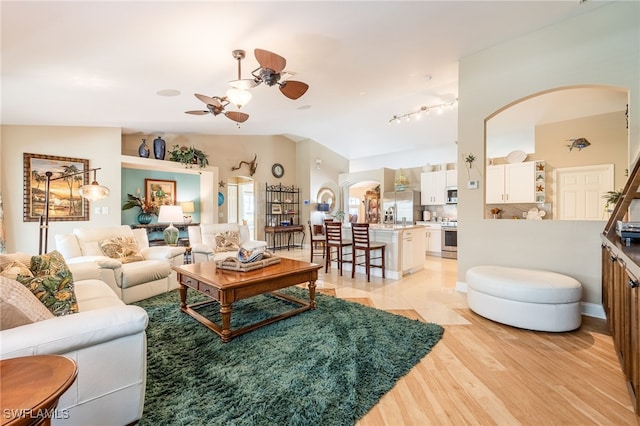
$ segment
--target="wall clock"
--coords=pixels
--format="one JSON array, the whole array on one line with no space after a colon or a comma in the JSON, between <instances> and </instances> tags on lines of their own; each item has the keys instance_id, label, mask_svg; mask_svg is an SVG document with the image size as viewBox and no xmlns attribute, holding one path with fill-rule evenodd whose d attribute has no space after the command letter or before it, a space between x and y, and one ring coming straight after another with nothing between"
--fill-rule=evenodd
<instances>
[{"instance_id":1,"label":"wall clock","mask_svg":"<svg viewBox=\"0 0 640 426\"><path fill-rule=\"evenodd\" d=\"M283 166L279 163L274 163L272 167L272 172L273 176L277 178L281 178L284 174L284 170Z\"/></svg>"}]
</instances>

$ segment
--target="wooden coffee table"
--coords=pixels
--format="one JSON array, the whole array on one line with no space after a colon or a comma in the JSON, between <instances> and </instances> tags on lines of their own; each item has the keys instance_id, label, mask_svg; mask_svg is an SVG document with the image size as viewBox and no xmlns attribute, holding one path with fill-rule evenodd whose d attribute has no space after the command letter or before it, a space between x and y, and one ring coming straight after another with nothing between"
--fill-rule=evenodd
<instances>
[{"instance_id":1,"label":"wooden coffee table","mask_svg":"<svg viewBox=\"0 0 640 426\"><path fill-rule=\"evenodd\" d=\"M177 266L173 268L177 273L177 277L180 284L180 310L191 316L220 336L223 342L229 342L232 338L260 327L316 307L315 296L315 283L321 265L282 257L280 262L263 268L248 272L239 272L226 270L216 267L214 262L206 262ZM266 293L270 293L277 297L293 302L300 307L251 325L231 330L232 303L247 298ZM200 306L220 302L221 326L213 322L193 309ZM287 287L308 282L309 296L309 302L276 291ZM188 305L186 303L187 291L188 287L212 299Z\"/></svg>"},{"instance_id":2,"label":"wooden coffee table","mask_svg":"<svg viewBox=\"0 0 640 426\"><path fill-rule=\"evenodd\" d=\"M72 384L76 380L77 370L76 362L63 356L55 355L36 355L7 359L0 361L0 381L2 425L49 425L52 418L67 419L68 413L64 410L56 410L58 399Z\"/></svg>"}]
</instances>

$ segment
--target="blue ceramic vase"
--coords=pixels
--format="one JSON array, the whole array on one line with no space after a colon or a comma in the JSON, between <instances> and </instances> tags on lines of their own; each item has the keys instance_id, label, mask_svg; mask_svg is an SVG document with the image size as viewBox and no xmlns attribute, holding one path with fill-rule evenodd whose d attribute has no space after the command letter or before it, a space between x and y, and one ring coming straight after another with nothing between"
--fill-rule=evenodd
<instances>
[{"instance_id":1,"label":"blue ceramic vase","mask_svg":"<svg viewBox=\"0 0 640 426\"><path fill-rule=\"evenodd\" d=\"M138 220L139 224L144 224L142 225L148 224L152 221L153 215L149 213L141 212L137 217L137 222Z\"/></svg>"},{"instance_id":2,"label":"blue ceramic vase","mask_svg":"<svg viewBox=\"0 0 640 426\"><path fill-rule=\"evenodd\" d=\"M164 140L159 136L154 140L153 144L154 152L154 157L159 160L164 160L166 148L166 144Z\"/></svg>"},{"instance_id":3,"label":"blue ceramic vase","mask_svg":"<svg viewBox=\"0 0 640 426\"><path fill-rule=\"evenodd\" d=\"M142 142L138 149L139 158L140 157L145 158L149 158L150 154L150 150L147 144L146 143L146 139L142 139Z\"/></svg>"}]
</instances>

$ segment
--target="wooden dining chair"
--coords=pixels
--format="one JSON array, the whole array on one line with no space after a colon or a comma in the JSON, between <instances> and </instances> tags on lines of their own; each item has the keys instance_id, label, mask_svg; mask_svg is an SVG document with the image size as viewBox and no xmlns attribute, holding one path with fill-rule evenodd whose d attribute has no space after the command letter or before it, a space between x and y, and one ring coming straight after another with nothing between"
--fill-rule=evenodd
<instances>
[{"instance_id":1,"label":"wooden dining chair","mask_svg":"<svg viewBox=\"0 0 640 426\"><path fill-rule=\"evenodd\" d=\"M311 247L310 254L310 261L313 262L314 256L318 255L322 255L323 259L325 258L326 248L326 238L324 234L324 229L323 225L312 225L310 220L308 222L310 234Z\"/></svg>"},{"instance_id":2,"label":"wooden dining chair","mask_svg":"<svg viewBox=\"0 0 640 426\"><path fill-rule=\"evenodd\" d=\"M337 221L328 221L324 223L326 242L325 273L327 273L332 261L336 261L338 266L340 276L342 276L343 264L346 263L352 263L352 257L351 253L345 253L344 249L352 245L351 241L342 237L342 223Z\"/></svg>"},{"instance_id":3,"label":"wooden dining chair","mask_svg":"<svg viewBox=\"0 0 640 426\"><path fill-rule=\"evenodd\" d=\"M382 272L382 277L385 278L385 243L380 242L370 241L369 227L369 223L351 223L352 235L352 260L353 258L352 278L355 278L355 270L358 265L365 267L368 283L370 279L371 268L381 268Z\"/></svg>"}]
</instances>

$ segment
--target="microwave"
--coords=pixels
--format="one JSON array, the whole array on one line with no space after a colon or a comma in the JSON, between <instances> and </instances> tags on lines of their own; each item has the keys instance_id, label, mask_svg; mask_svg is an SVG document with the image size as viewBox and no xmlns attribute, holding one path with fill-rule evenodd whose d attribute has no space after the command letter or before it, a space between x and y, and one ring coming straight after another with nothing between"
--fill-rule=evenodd
<instances>
[{"instance_id":1,"label":"microwave","mask_svg":"<svg viewBox=\"0 0 640 426\"><path fill-rule=\"evenodd\" d=\"M457 204L457 198L458 200L457 191L457 187L449 187L447 188L446 189L446 203L449 204Z\"/></svg>"}]
</instances>

